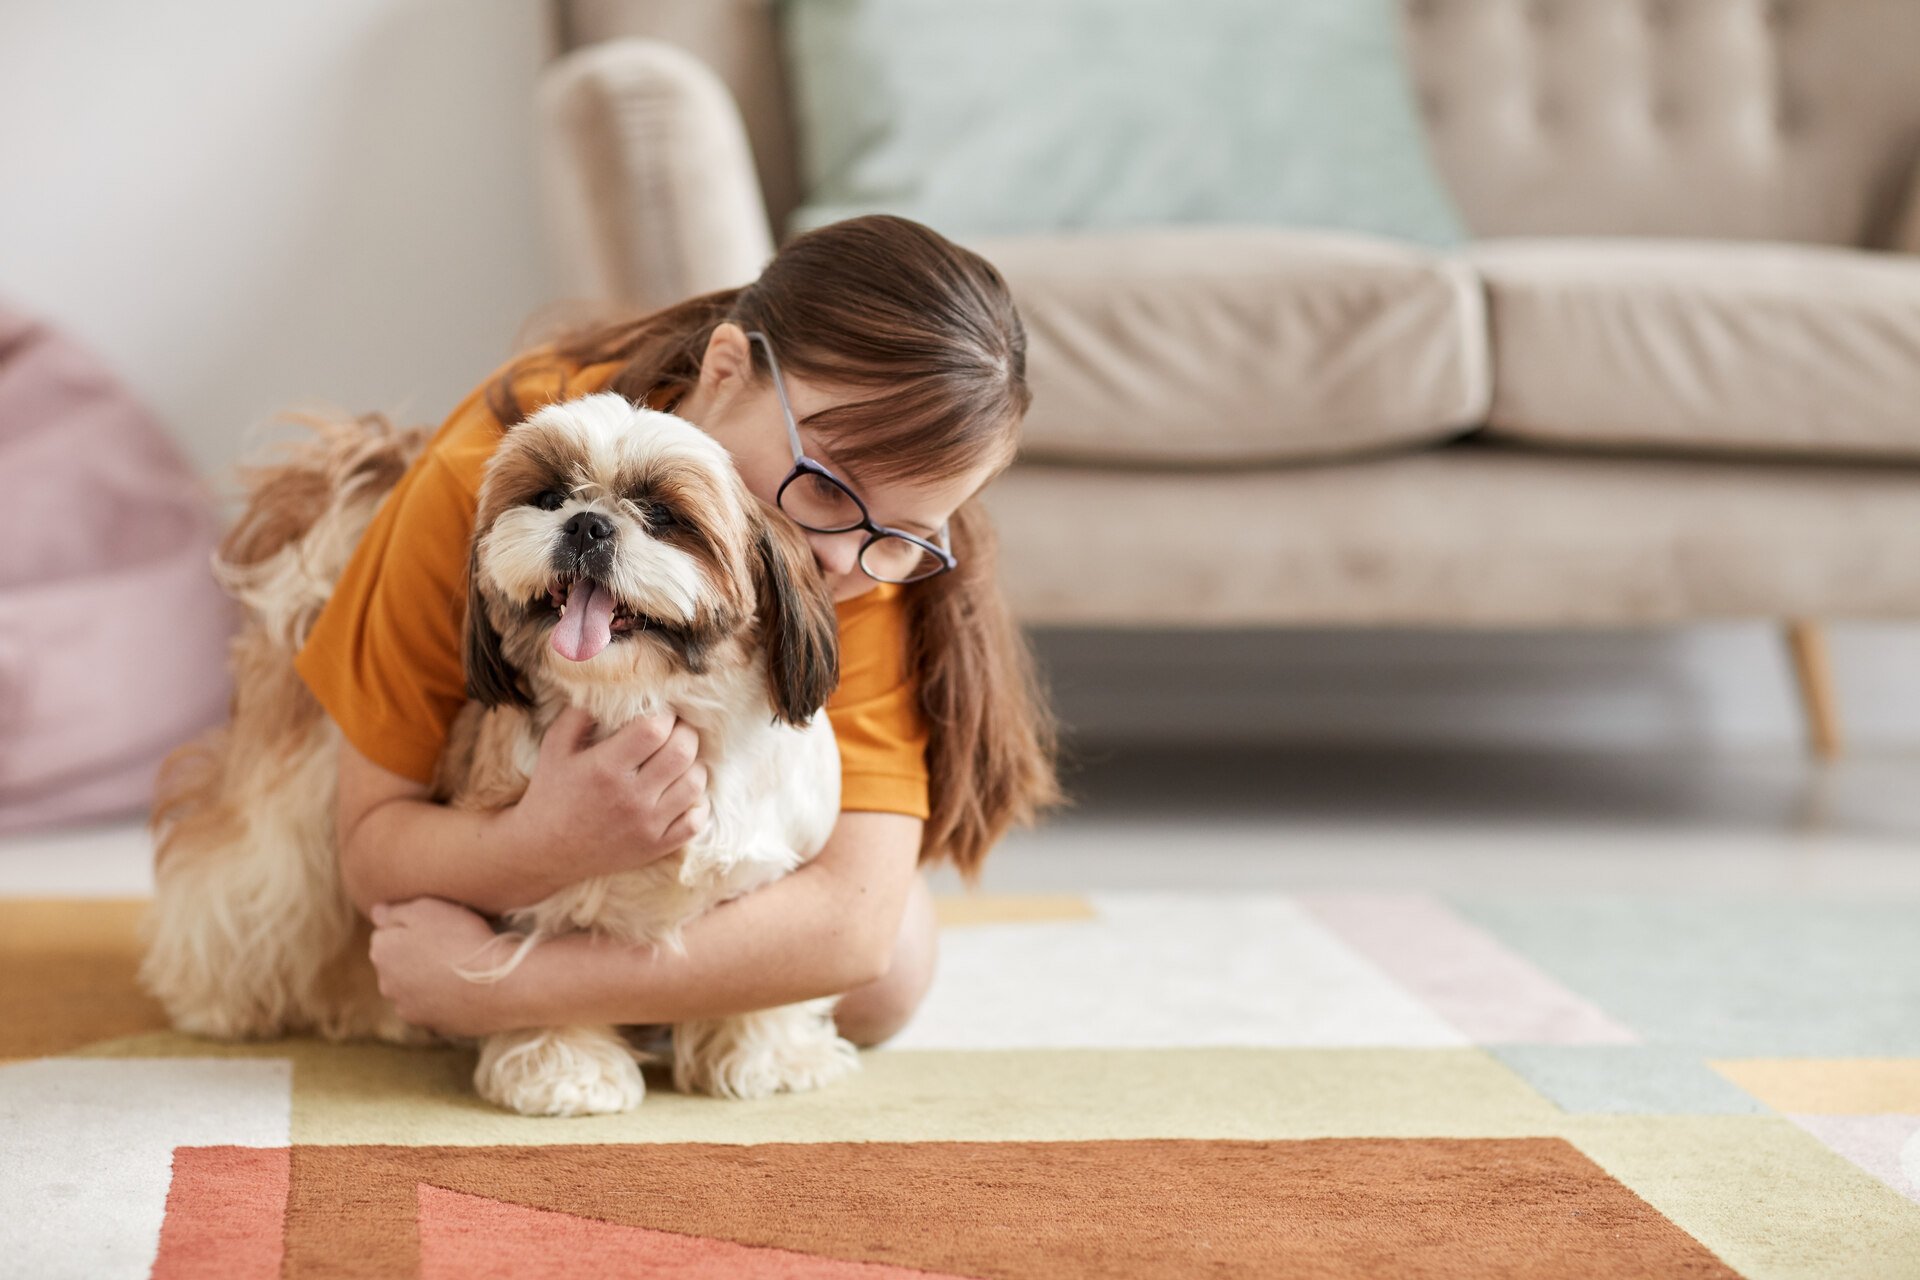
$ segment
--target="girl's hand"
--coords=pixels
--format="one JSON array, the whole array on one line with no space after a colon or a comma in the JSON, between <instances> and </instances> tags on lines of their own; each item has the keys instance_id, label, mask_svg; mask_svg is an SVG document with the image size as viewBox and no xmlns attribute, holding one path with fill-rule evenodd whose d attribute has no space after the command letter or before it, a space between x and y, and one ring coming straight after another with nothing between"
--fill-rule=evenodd
<instances>
[{"instance_id":1,"label":"girl's hand","mask_svg":"<svg viewBox=\"0 0 1920 1280\"><path fill-rule=\"evenodd\" d=\"M511 1014L506 989L512 976L492 985L463 978L456 969L483 970L506 959L518 939L495 934L484 917L466 908L437 898L418 898L404 903L375 905L370 913L374 927L369 953L378 973L380 994L393 1001L401 1018L449 1037L476 1037L519 1025Z\"/></svg>"},{"instance_id":2,"label":"girl's hand","mask_svg":"<svg viewBox=\"0 0 1920 1280\"><path fill-rule=\"evenodd\" d=\"M642 867L677 850L706 827L709 817L706 767L697 761L698 739L693 727L666 714L634 720L598 743L588 743L594 722L585 711L568 707L545 733L533 776L522 799L506 815L518 847L525 850L546 891L529 895L527 903L584 879Z\"/></svg>"}]
</instances>

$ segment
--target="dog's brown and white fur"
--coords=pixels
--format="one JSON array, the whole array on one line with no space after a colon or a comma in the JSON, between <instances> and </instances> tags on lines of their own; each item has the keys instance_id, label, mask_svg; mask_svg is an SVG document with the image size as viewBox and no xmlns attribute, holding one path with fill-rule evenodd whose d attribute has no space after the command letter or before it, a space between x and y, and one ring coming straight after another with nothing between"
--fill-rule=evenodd
<instances>
[{"instance_id":1,"label":"dog's brown and white fur","mask_svg":"<svg viewBox=\"0 0 1920 1280\"><path fill-rule=\"evenodd\" d=\"M526 788L543 732L567 705L588 710L604 735L640 715L668 709L697 729L709 779L710 823L684 849L641 870L587 881L509 915L508 924L531 940L583 928L634 944L678 946L680 928L705 910L783 875L820 850L838 814L838 758L822 706L835 678L836 618L802 534L747 491L720 445L688 423L603 394L548 407L511 431L491 462L479 498L470 568L466 661L471 699L454 725L434 788L437 799L483 811L515 803ZM143 975L182 1029L223 1036L256 1036L309 1027L331 1036L411 1036L373 989L360 925L340 885L333 831L333 762L340 735L299 684L290 660L373 508L337 445L328 463L329 503L295 538L227 575L252 616L240 643L234 721L224 734L182 755L163 786L156 901ZM833 1031L830 999L674 1028L676 1085L741 1098L822 1086L855 1066L853 1049ZM526 1114L574 1115L630 1109L644 1094L634 1056L614 1027L553 1027L485 1038L475 1084L490 1101Z\"/></svg>"}]
</instances>

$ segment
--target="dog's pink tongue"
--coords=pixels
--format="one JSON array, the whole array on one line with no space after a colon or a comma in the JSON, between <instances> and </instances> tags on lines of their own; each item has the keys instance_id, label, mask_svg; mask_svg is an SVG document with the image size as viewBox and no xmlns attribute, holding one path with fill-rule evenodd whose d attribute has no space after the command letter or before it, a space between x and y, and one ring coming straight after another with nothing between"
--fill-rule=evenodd
<instances>
[{"instance_id":1,"label":"dog's pink tongue","mask_svg":"<svg viewBox=\"0 0 1920 1280\"><path fill-rule=\"evenodd\" d=\"M604 649L610 641L614 602L610 592L606 586L591 578L579 577L570 585L566 609L553 632L552 646L560 655L577 662L588 660Z\"/></svg>"}]
</instances>

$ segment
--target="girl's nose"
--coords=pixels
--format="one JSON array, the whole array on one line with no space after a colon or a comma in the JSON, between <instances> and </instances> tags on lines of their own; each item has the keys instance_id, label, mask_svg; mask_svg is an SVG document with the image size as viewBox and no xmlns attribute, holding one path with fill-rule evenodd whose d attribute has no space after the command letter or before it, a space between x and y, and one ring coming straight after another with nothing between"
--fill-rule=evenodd
<instances>
[{"instance_id":1,"label":"girl's nose","mask_svg":"<svg viewBox=\"0 0 1920 1280\"><path fill-rule=\"evenodd\" d=\"M835 534L808 532L806 536L817 562L828 577L844 577L856 570L859 548L865 535L861 530Z\"/></svg>"}]
</instances>

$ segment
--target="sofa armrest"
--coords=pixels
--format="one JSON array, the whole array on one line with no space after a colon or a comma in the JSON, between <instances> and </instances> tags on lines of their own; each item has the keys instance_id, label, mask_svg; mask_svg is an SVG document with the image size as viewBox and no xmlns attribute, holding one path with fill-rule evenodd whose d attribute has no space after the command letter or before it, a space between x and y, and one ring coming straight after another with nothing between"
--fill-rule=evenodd
<instances>
[{"instance_id":1,"label":"sofa armrest","mask_svg":"<svg viewBox=\"0 0 1920 1280\"><path fill-rule=\"evenodd\" d=\"M590 46L560 59L543 76L538 102L544 197L565 288L573 295L653 310L711 290L746 284L755 278L774 249L749 146L735 103L714 73L692 55L665 43L627 38Z\"/></svg>"}]
</instances>

